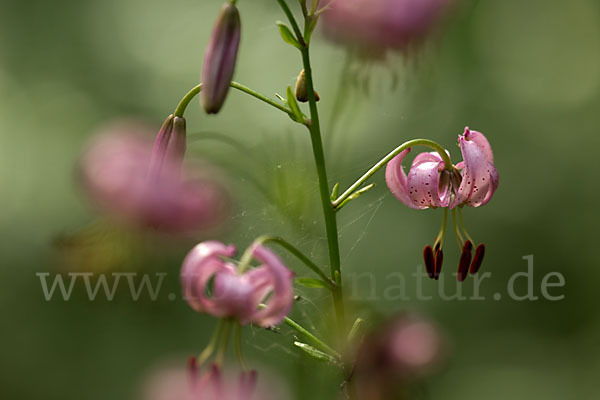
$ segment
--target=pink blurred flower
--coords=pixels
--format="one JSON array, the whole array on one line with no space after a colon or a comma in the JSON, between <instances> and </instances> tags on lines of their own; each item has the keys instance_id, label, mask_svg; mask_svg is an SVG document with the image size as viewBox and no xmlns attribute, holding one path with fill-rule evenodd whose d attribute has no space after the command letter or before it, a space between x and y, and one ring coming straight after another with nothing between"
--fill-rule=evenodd
<instances>
[{"instance_id":1,"label":"pink blurred flower","mask_svg":"<svg viewBox=\"0 0 600 400\"><path fill-rule=\"evenodd\" d=\"M329 0L323 4L331 3L323 15L323 26L324 34L331 40L361 49L367 52L380 52L386 49L405 50L410 44L422 40L433 28L450 0Z\"/></svg>"},{"instance_id":2,"label":"pink blurred flower","mask_svg":"<svg viewBox=\"0 0 600 400\"><path fill-rule=\"evenodd\" d=\"M399 393L414 379L431 373L441 364L445 351L445 345L441 334L432 322L418 315L405 313L396 316L386 321L367 336L358 351L356 363L355 374L361 398L373 400L397 398Z\"/></svg>"},{"instance_id":3,"label":"pink blurred flower","mask_svg":"<svg viewBox=\"0 0 600 400\"><path fill-rule=\"evenodd\" d=\"M491 147L484 135L476 131L472 131L467 127L462 135L458 138L464 161L457 164L452 172L447 170L441 157L436 153L422 153L416 156L407 175L401 165L404 158L411 149L405 150L388 163L386 170L386 183L393 194L403 203L407 206L414 209L423 209L441 207L453 208L465 205L475 207L483 206L490 201L499 183L498 173L494 165Z\"/></svg>"},{"instance_id":4,"label":"pink blurred flower","mask_svg":"<svg viewBox=\"0 0 600 400\"><path fill-rule=\"evenodd\" d=\"M274 253L262 246L253 247L252 254L263 265L241 273L232 263L224 261L222 257L231 258L235 253L235 247L214 241L207 241L196 245L188 254L183 263L181 277L185 297L188 303L194 310L220 317L235 317L243 324L252 323L263 326L277 325L290 312L293 302L293 274ZM212 281L212 296L207 293ZM259 305L264 302L266 308L260 309Z\"/></svg>"},{"instance_id":5,"label":"pink blurred flower","mask_svg":"<svg viewBox=\"0 0 600 400\"><path fill-rule=\"evenodd\" d=\"M212 177L207 176L209 171L193 165L182 165L185 148L185 120L169 117L161 129L154 143L150 139L153 129L137 122L121 122L102 130L92 142L79 162L78 175L81 185L96 207L113 219L140 228L173 233L186 233L215 228L224 222L229 208L229 197L224 187Z\"/></svg>"},{"instance_id":6,"label":"pink blurred flower","mask_svg":"<svg viewBox=\"0 0 600 400\"><path fill-rule=\"evenodd\" d=\"M256 371L249 371L238 373L231 371L224 371L214 363L198 375L195 371L191 373L181 368L167 368L159 370L148 378L142 390L142 400L284 400L289 397L278 385L277 381L261 373L261 385L258 385L257 375Z\"/></svg>"}]
</instances>

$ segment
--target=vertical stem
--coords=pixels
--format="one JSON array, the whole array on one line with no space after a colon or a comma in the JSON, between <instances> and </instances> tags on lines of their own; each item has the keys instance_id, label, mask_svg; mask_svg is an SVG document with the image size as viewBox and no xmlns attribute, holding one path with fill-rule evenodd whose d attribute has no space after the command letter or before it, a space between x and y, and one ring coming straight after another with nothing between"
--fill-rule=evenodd
<instances>
[{"instance_id":1,"label":"vertical stem","mask_svg":"<svg viewBox=\"0 0 600 400\"><path fill-rule=\"evenodd\" d=\"M336 285L332 292L338 327L341 336L345 331L345 316L343 300L341 268L338 232L336 214L331 202L323 147L320 129L319 117L315 95L309 52L309 48L305 45L302 50L303 65L306 75L306 80L311 119L309 125L311 140L318 178L321 201L324 215L328 245L331 276Z\"/></svg>"}]
</instances>

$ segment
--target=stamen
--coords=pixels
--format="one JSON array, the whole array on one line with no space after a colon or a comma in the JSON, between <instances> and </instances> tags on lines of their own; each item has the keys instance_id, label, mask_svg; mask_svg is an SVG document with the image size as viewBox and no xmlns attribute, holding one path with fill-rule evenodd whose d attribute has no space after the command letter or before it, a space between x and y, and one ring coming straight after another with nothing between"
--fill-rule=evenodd
<instances>
[{"instance_id":1,"label":"stamen","mask_svg":"<svg viewBox=\"0 0 600 400\"><path fill-rule=\"evenodd\" d=\"M475 254L471 263L469 270L472 275L477 273L479 270L482 264L483 259L485 252L485 245L483 244L479 244L476 249Z\"/></svg>"},{"instance_id":2,"label":"stamen","mask_svg":"<svg viewBox=\"0 0 600 400\"><path fill-rule=\"evenodd\" d=\"M465 280L468 274L472 256L471 252L472 250L472 241L467 240L464 244L459 262L457 276L458 281L461 282Z\"/></svg>"},{"instance_id":3,"label":"stamen","mask_svg":"<svg viewBox=\"0 0 600 400\"><path fill-rule=\"evenodd\" d=\"M188 373L190 380L190 385L195 386L197 382L198 378L198 369L197 358L193 356L190 356L188 360L187 367Z\"/></svg>"},{"instance_id":4,"label":"stamen","mask_svg":"<svg viewBox=\"0 0 600 400\"><path fill-rule=\"evenodd\" d=\"M242 327L240 323L237 323L235 335L235 352L239 362L242 369L242 371L247 371L248 369L242 350Z\"/></svg>"},{"instance_id":5,"label":"stamen","mask_svg":"<svg viewBox=\"0 0 600 400\"><path fill-rule=\"evenodd\" d=\"M460 225L460 226L466 237L466 238L472 242L474 242L473 240L468 233L465 227L465 226L462 214L462 209L460 208L459 207L457 212Z\"/></svg>"},{"instance_id":6,"label":"stamen","mask_svg":"<svg viewBox=\"0 0 600 400\"><path fill-rule=\"evenodd\" d=\"M431 279L435 279L435 261L433 251L431 247L432 246L427 245L423 250L423 254L426 271L428 275Z\"/></svg>"},{"instance_id":7,"label":"stamen","mask_svg":"<svg viewBox=\"0 0 600 400\"><path fill-rule=\"evenodd\" d=\"M201 366L212 356L221 337L224 325L224 320L219 320L216 327L210 342L206 348L202 352L197 359L196 365Z\"/></svg>"},{"instance_id":8,"label":"stamen","mask_svg":"<svg viewBox=\"0 0 600 400\"><path fill-rule=\"evenodd\" d=\"M443 261L443 252L441 249L437 249L435 253L435 270L434 277L436 281L437 279L438 281L441 270Z\"/></svg>"},{"instance_id":9,"label":"stamen","mask_svg":"<svg viewBox=\"0 0 600 400\"><path fill-rule=\"evenodd\" d=\"M223 363L226 349L227 349L231 330L233 322L230 320L225 320L223 329L223 333L221 338L215 359L215 364L220 367Z\"/></svg>"},{"instance_id":10,"label":"stamen","mask_svg":"<svg viewBox=\"0 0 600 400\"><path fill-rule=\"evenodd\" d=\"M465 241L459 230L459 228L457 222L456 212L456 208L452 209L453 224L459 249L460 249L464 246Z\"/></svg>"},{"instance_id":11,"label":"stamen","mask_svg":"<svg viewBox=\"0 0 600 400\"><path fill-rule=\"evenodd\" d=\"M441 249L443 244L447 222L448 209L444 207L444 214L442 224L439 232L434 242L434 252L435 252L439 249Z\"/></svg>"}]
</instances>

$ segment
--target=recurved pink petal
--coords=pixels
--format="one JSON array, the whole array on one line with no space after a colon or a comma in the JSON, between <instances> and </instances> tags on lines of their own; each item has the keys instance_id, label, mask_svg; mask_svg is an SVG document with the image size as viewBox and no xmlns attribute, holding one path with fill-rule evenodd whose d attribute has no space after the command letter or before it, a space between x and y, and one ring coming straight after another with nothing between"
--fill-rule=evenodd
<instances>
[{"instance_id":1,"label":"recurved pink petal","mask_svg":"<svg viewBox=\"0 0 600 400\"><path fill-rule=\"evenodd\" d=\"M217 274L221 274L236 275L236 270L232 265L223 261L218 257L232 257L235 253L235 246L213 241L206 241L195 246L188 254L183 263L181 274L182 284L184 296L189 305L196 311L205 312L215 315L220 316L224 314L226 310L220 302L213 298L206 297L206 286L211 278Z\"/></svg>"},{"instance_id":2,"label":"recurved pink petal","mask_svg":"<svg viewBox=\"0 0 600 400\"><path fill-rule=\"evenodd\" d=\"M469 127L466 127L464 133L464 137L467 141L471 141L475 143L480 149L486 157L487 161L493 164L494 160L493 154L490 143L485 136L481 133L477 131L470 130Z\"/></svg>"},{"instance_id":3,"label":"recurved pink petal","mask_svg":"<svg viewBox=\"0 0 600 400\"><path fill-rule=\"evenodd\" d=\"M498 175L493 164L489 162L483 148L477 142L466 140L464 136L459 136L459 142L464 162L464 168L462 172L462 180L452 204L451 208L464 204L469 206L478 207L488 202L497 186L498 180Z\"/></svg>"},{"instance_id":4,"label":"recurved pink petal","mask_svg":"<svg viewBox=\"0 0 600 400\"><path fill-rule=\"evenodd\" d=\"M412 201L410 197L407 182L407 177L402 167L402 162L405 156L410 152L410 147L400 153L387 164L385 177L387 186L397 199L410 208L416 209L420 209L421 207L416 206Z\"/></svg>"},{"instance_id":5,"label":"recurved pink petal","mask_svg":"<svg viewBox=\"0 0 600 400\"><path fill-rule=\"evenodd\" d=\"M407 183L410 197L413 203L423 209L431 207L447 207L449 202L448 189L449 187L447 183L440 188L440 171L443 166L443 162L438 161L436 162L423 162L411 168L408 175Z\"/></svg>"},{"instance_id":6,"label":"recurved pink petal","mask_svg":"<svg viewBox=\"0 0 600 400\"><path fill-rule=\"evenodd\" d=\"M437 163L442 162L442 159L437 152L427 152L423 153L420 153L415 157L413 161L412 166L413 167L425 162L435 162Z\"/></svg>"},{"instance_id":7,"label":"recurved pink petal","mask_svg":"<svg viewBox=\"0 0 600 400\"><path fill-rule=\"evenodd\" d=\"M256 296L262 297L269 292L267 288L272 285L272 294L266 303L266 308L256 311L251 317L251 322L261 326L271 326L279 323L290 313L293 303L293 283L292 285L293 274L281 261L275 254L266 248L260 245L253 248L253 256L259 261L263 263L266 270L269 274L268 278L263 276L264 272L257 272L254 278L257 285Z\"/></svg>"}]
</instances>

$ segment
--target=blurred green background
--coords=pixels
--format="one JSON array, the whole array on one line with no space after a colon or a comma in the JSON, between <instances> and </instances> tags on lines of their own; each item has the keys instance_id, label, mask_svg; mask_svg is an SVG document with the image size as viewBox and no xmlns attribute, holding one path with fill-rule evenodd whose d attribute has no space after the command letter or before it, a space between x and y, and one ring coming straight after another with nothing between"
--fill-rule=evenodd
<instances>
[{"instance_id":1,"label":"blurred green background","mask_svg":"<svg viewBox=\"0 0 600 400\"><path fill-rule=\"evenodd\" d=\"M376 279L375 309L385 313L410 309L429 315L445 332L453 350L445 369L425 382L430 399L597 399L600 369L600 315L597 305L598 174L597 159L600 98L600 2L592 0L464 0L432 42L407 58L392 55L385 63L366 63L348 59L345 51L315 36L313 54L331 181L347 185L392 148L411 137L429 137L450 149L455 160L461 156L455 142L465 125L485 133L493 145L501 185L489 206L465 210L466 224L475 240L486 243L488 251L483 269L493 273L480 289L486 301L441 301L436 282L423 280L423 292L436 295L432 301L393 301L382 299L388 274L400 271L407 277L421 265L421 250L438 232L442 211L409 211L386 190L382 172L376 178L377 187L340 212L343 268L347 275L370 270ZM1 0L0 5L0 187L2 191L0 309L4 318L0 328L0 397L7 399L133 399L146 372L167 358L183 364L187 356L199 352L211 335L215 320L192 312L183 301L169 301L166 293L179 293L178 270L186 251L203 236L180 242L149 236L140 238L102 226L103 234L94 233L95 215L75 184L74 169L82 148L100 124L132 115L159 124L186 91L198 81L203 53L221 0L26 0ZM195 102L186 115L190 132L224 133L248 146L244 153L214 140L203 140L201 134L191 135L188 157L205 157L226 170L236 203L231 223L219 238L243 248L261 233L283 234L321 263L325 263L323 230L308 135L285 116L234 91L219 117L206 117ZM274 21L283 18L274 1L238 1L243 20L243 40L235 79L272 97L294 83L300 68L299 54L280 40ZM135 302L124 289L112 300L89 301L79 281L70 301L44 299L37 272L102 271L168 272L158 302L143 296ZM250 361L280 371L299 398L333 398L319 387L338 384L336 376L322 375L321 384L304 385L302 374L315 376L314 364L288 348L291 336L248 328L244 339ZM560 301L493 300L493 293L505 293L510 276L526 269L525 255L534 255L534 285L537 296L544 274L555 271L564 274L566 287L551 289L551 294L566 296ZM320 291L307 288L293 315L324 331L332 320L327 299ZM445 269L452 270L458 254L449 233ZM267 193L255 189L247 173L265 182ZM371 298L369 280L353 297ZM60 238L83 237L71 250ZM527 291L525 280L518 280L517 294ZM445 286L450 294L456 284L447 278ZM472 292L472 281L466 281L464 293Z\"/></svg>"}]
</instances>

